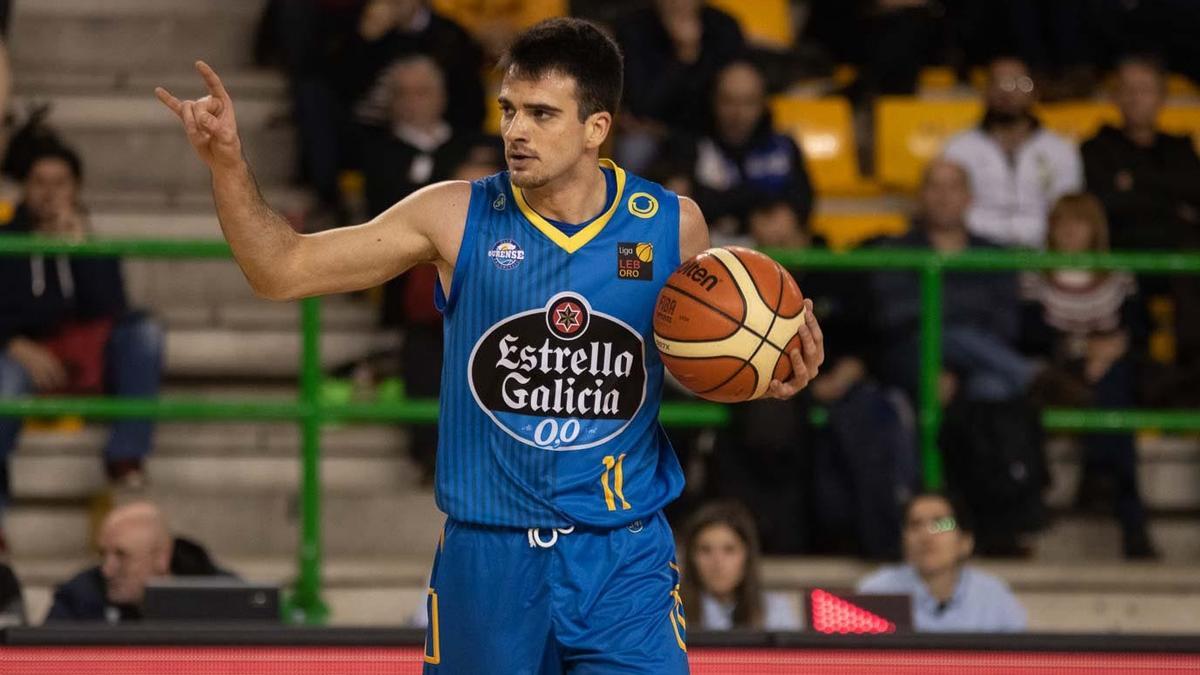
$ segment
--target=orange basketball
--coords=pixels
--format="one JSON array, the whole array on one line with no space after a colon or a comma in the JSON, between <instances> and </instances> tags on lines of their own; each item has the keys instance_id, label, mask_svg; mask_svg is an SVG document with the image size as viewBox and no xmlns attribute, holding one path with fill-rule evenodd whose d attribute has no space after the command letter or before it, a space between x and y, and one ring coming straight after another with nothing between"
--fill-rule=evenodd
<instances>
[{"instance_id":1,"label":"orange basketball","mask_svg":"<svg viewBox=\"0 0 1200 675\"><path fill-rule=\"evenodd\" d=\"M739 402L763 397L772 379L787 381L793 373L788 352L800 345L797 332L804 319L803 297L791 275L783 267L764 254L746 248L731 246L709 249L684 262L667 280L659 295L654 318L655 341L665 366L680 383L702 398L722 402Z\"/></svg>"}]
</instances>

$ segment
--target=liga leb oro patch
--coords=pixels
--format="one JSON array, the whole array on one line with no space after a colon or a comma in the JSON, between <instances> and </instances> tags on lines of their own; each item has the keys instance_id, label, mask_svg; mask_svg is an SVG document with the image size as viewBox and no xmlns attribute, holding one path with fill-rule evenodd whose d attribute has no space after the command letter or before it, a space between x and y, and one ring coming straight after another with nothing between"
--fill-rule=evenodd
<instances>
[{"instance_id":1,"label":"liga leb oro patch","mask_svg":"<svg viewBox=\"0 0 1200 675\"><path fill-rule=\"evenodd\" d=\"M644 242L625 242L617 244L617 275L619 279L642 280L653 280L653 260L654 254L652 244Z\"/></svg>"}]
</instances>

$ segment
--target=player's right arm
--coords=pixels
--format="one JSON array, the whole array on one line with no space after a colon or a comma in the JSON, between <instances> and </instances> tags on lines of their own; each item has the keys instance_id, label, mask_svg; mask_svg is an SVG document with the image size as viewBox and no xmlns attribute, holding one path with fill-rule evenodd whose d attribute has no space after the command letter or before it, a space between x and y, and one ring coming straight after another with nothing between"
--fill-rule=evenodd
<instances>
[{"instance_id":1,"label":"player's right arm","mask_svg":"<svg viewBox=\"0 0 1200 675\"><path fill-rule=\"evenodd\" d=\"M436 263L444 283L449 281L469 203L470 183L459 181L441 183L422 189L365 224L311 235L297 234L285 220L265 203L243 154L232 102L216 73L202 61L196 64L210 94L198 100L179 100L160 87L155 95L181 119L191 145L212 172L213 193L220 225L238 263L256 293L266 298L282 300L369 288L383 282L422 262Z\"/></svg>"}]
</instances>

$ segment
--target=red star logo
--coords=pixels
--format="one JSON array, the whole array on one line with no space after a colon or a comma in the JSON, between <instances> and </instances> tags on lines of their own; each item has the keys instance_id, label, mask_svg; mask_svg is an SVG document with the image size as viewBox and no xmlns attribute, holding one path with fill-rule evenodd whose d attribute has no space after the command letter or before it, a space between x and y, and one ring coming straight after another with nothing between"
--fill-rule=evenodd
<instances>
[{"instance_id":1,"label":"red star logo","mask_svg":"<svg viewBox=\"0 0 1200 675\"><path fill-rule=\"evenodd\" d=\"M555 310L555 326L564 333L572 333L581 325L580 316L581 312L573 303L568 303Z\"/></svg>"}]
</instances>

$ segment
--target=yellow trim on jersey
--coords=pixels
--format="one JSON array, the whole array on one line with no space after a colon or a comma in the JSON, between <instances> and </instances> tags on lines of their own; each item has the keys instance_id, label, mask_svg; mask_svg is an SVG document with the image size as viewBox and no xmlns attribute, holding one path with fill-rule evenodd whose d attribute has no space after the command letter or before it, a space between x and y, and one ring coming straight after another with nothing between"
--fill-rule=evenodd
<instances>
[{"instance_id":1,"label":"yellow trim on jersey","mask_svg":"<svg viewBox=\"0 0 1200 675\"><path fill-rule=\"evenodd\" d=\"M568 236L529 206L521 189L515 185L511 185L514 198L520 211L528 221L554 243L569 253L574 253L598 235L610 220L622 202L623 192L626 180L626 173L610 159L600 159L600 166L613 169L616 182L616 195L606 211L574 235Z\"/></svg>"},{"instance_id":2,"label":"yellow trim on jersey","mask_svg":"<svg viewBox=\"0 0 1200 675\"><path fill-rule=\"evenodd\" d=\"M429 623L431 631L431 640L426 640L432 642L432 652L431 654L428 643L424 650L424 662L434 665L440 664L440 644L439 627L438 604L438 596L434 589L430 587L427 594L430 598Z\"/></svg>"}]
</instances>

